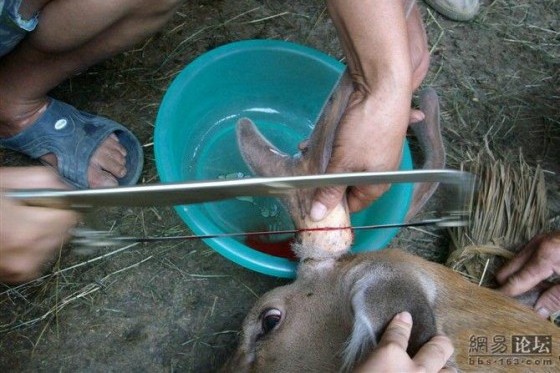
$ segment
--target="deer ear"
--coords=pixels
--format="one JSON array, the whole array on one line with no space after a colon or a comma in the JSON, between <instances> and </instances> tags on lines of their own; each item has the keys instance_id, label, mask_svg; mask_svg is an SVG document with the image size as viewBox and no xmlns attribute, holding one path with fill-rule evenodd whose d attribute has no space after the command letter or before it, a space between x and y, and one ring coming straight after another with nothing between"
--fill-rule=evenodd
<instances>
[{"instance_id":1,"label":"deer ear","mask_svg":"<svg viewBox=\"0 0 560 373\"><path fill-rule=\"evenodd\" d=\"M423 344L437 334L437 330L433 308L435 297L435 287L408 273L389 268L379 264L355 283L351 292L351 300L354 316L354 322L351 337L347 342L343 361L345 370L351 369L354 365L362 360L378 343L387 325L397 313L407 311L411 313L413 321L413 325L407 351L410 356L414 356Z\"/></svg>"},{"instance_id":2,"label":"deer ear","mask_svg":"<svg viewBox=\"0 0 560 373\"><path fill-rule=\"evenodd\" d=\"M411 124L410 127L418 140L424 156L424 162L421 169L441 169L445 168L445 162L446 155L441 132L439 101L437 94L433 88L426 88L420 94L420 109L426 115L423 121ZM417 214L428 201L438 187L438 183L433 182L415 183L412 201L406 219L409 220Z\"/></svg>"},{"instance_id":3,"label":"deer ear","mask_svg":"<svg viewBox=\"0 0 560 373\"><path fill-rule=\"evenodd\" d=\"M331 92L317 120L308 142L308 151L303 154L310 172L320 174L325 173L332 154L334 141L339 124L347 106L351 95L353 91L353 84L348 70L345 71Z\"/></svg>"},{"instance_id":4,"label":"deer ear","mask_svg":"<svg viewBox=\"0 0 560 373\"><path fill-rule=\"evenodd\" d=\"M238 147L245 162L257 176L290 176L290 167L291 157L282 152L265 138L250 119L246 118L241 118L237 123L236 132Z\"/></svg>"}]
</instances>

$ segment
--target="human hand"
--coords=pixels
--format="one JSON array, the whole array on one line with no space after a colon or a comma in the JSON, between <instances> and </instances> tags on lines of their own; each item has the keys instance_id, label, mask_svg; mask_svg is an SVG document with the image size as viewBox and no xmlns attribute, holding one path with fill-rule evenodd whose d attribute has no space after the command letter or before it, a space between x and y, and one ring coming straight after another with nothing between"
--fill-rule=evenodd
<instances>
[{"instance_id":1,"label":"human hand","mask_svg":"<svg viewBox=\"0 0 560 373\"><path fill-rule=\"evenodd\" d=\"M560 231L539 235L535 236L514 258L497 272L496 277L497 281L502 285L498 290L509 296L516 296L524 293L537 285L551 276L560 274ZM534 307L538 314L547 319L552 313L560 310L560 285L553 285L542 293L535 304Z\"/></svg>"},{"instance_id":2,"label":"human hand","mask_svg":"<svg viewBox=\"0 0 560 373\"><path fill-rule=\"evenodd\" d=\"M410 313L403 312L396 315L390 323L381 338L379 343L364 363L353 372L358 373L381 372L389 373L406 372L420 372L424 373L439 372L452 372L456 370L445 367L446 363L453 353L454 349L452 343L446 336L440 335L434 337L420 348L414 357L410 358L406 351L412 327L412 319Z\"/></svg>"},{"instance_id":3,"label":"human hand","mask_svg":"<svg viewBox=\"0 0 560 373\"><path fill-rule=\"evenodd\" d=\"M412 93L421 83L427 73L429 61L426 33L417 6L409 0L398 2L330 0L328 4L329 13L338 30L354 85L354 91L339 124L330 160L326 172L331 173L373 171L392 171L398 168L401 160L403 143L409 123L424 119L423 113L410 109ZM351 187L325 187L317 190L310 212L311 220L320 221L341 202L346 191L349 210L354 212L365 208L386 191L390 185L366 185Z\"/></svg>"},{"instance_id":4,"label":"human hand","mask_svg":"<svg viewBox=\"0 0 560 373\"><path fill-rule=\"evenodd\" d=\"M408 105L404 106L399 102L393 102L389 99L382 101L375 98L368 98L360 91L355 91L351 96L348 106L338 126L338 131L334 140L332 154L325 173L359 172L364 171L392 171L398 168L401 160L403 143L406 132L406 127L396 125L393 121L397 115L408 118L410 110ZM350 211L354 212L364 208L386 191L390 185L385 184L356 186L347 188L342 186L324 187L317 190L309 216L315 221L320 221L342 200L345 191Z\"/></svg>"},{"instance_id":5,"label":"human hand","mask_svg":"<svg viewBox=\"0 0 560 373\"><path fill-rule=\"evenodd\" d=\"M38 166L40 167L10 167L0 168L0 281L8 283L16 283L30 280L37 277L42 273L44 265L51 259L69 237L68 230L77 224L79 216L76 211L26 206L12 199L4 197L1 191L7 189L52 188L57 189L67 189L66 185L60 181L57 175L50 168Z\"/></svg>"}]
</instances>

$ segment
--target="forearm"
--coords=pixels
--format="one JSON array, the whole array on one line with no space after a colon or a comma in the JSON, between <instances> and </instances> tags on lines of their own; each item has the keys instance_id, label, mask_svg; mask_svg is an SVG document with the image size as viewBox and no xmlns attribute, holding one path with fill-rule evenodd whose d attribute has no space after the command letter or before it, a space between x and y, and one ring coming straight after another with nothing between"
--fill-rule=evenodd
<instances>
[{"instance_id":1,"label":"forearm","mask_svg":"<svg viewBox=\"0 0 560 373\"><path fill-rule=\"evenodd\" d=\"M412 67L404 4L399 0L327 0L328 10L338 32L347 60L347 64L357 90L368 96L377 96L384 99L396 100L408 106L412 95Z\"/></svg>"},{"instance_id":2,"label":"forearm","mask_svg":"<svg viewBox=\"0 0 560 373\"><path fill-rule=\"evenodd\" d=\"M354 87L345 111L338 125L331 156L326 172L331 173L369 171L388 171L398 169L402 155L403 143L409 123L424 119L423 113L411 109L412 92L420 85L427 72L429 58L425 33L419 11L413 0L325 0L347 58L347 63ZM388 185L353 186L347 191L345 187L318 188L309 214L314 221L320 221L346 197L351 212L359 211L384 193Z\"/></svg>"}]
</instances>

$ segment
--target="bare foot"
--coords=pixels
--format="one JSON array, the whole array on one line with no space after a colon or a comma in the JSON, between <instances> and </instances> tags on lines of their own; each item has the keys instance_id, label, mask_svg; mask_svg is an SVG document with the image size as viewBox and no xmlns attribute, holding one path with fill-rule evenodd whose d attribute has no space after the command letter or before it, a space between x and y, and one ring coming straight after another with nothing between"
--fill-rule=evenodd
<instances>
[{"instance_id":1,"label":"bare foot","mask_svg":"<svg viewBox=\"0 0 560 373\"><path fill-rule=\"evenodd\" d=\"M118 181L115 177L124 177L127 171L125 166L126 164L126 151L119 143L117 136L112 134L101 144L91 157L90 164L88 170L88 181L91 188L108 187L118 186ZM55 154L50 153L40 158L54 167L58 166Z\"/></svg>"},{"instance_id":2,"label":"bare foot","mask_svg":"<svg viewBox=\"0 0 560 373\"><path fill-rule=\"evenodd\" d=\"M88 171L88 183L91 188L108 187L118 186L118 182L117 178L123 177L127 174L126 165L126 150L119 142L118 138L114 133L99 145L90 160ZM14 122L6 119L8 116L0 110L0 137L7 137L15 135L36 121L46 109L48 102L45 101L35 105L34 109L28 107L24 109L25 115L10 115L11 118L17 118ZM56 168L57 164L57 158L52 152L41 157L41 160Z\"/></svg>"}]
</instances>

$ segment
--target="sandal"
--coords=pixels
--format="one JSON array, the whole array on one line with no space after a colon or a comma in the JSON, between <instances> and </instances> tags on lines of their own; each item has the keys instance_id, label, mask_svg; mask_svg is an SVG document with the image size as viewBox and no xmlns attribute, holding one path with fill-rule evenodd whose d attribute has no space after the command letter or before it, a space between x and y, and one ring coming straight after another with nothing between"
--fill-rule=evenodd
<instances>
[{"instance_id":1,"label":"sandal","mask_svg":"<svg viewBox=\"0 0 560 373\"><path fill-rule=\"evenodd\" d=\"M123 126L109 119L80 111L70 105L51 98L46 110L36 122L19 133L8 138L0 139L0 146L23 153L33 158L39 158L49 153L54 153L57 158L58 172L69 184L81 189L89 188L87 172L91 157L100 144L111 134L115 133L120 143L126 150L126 164L127 174L122 178L117 178L119 185L132 185L138 181L143 167L143 153L141 145L135 136Z\"/></svg>"}]
</instances>

